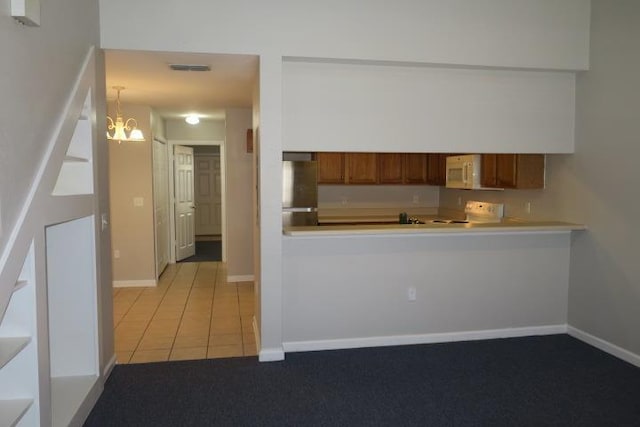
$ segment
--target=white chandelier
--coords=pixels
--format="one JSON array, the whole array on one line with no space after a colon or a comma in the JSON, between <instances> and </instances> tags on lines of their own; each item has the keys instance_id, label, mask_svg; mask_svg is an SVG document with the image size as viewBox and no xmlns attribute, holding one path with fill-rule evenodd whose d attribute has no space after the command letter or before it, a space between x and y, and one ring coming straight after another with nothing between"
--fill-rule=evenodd
<instances>
[{"instance_id":1,"label":"white chandelier","mask_svg":"<svg viewBox=\"0 0 640 427\"><path fill-rule=\"evenodd\" d=\"M115 122L111 117L107 116L107 138L110 140L117 140L119 144L123 141L144 141L145 139L141 130L137 128L137 121L133 118L128 118L125 122L122 116L120 108L120 91L126 89L122 86L114 86L113 89L117 90L116 111L116 118Z\"/></svg>"}]
</instances>

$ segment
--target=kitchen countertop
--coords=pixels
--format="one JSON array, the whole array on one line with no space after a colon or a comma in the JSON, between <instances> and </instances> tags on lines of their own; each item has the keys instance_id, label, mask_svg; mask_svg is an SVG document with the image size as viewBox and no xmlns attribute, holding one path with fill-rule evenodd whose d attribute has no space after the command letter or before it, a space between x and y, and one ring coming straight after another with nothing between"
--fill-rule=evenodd
<instances>
[{"instance_id":1,"label":"kitchen countertop","mask_svg":"<svg viewBox=\"0 0 640 427\"><path fill-rule=\"evenodd\" d=\"M282 233L287 236L319 236L356 235L381 235L404 234L410 235L429 234L466 234L489 233L526 233L549 232L564 232L587 229L585 225L556 221L531 221L512 218L505 218L501 223L430 223L429 221L438 217L431 217L417 216L426 224L416 224L382 223L398 220L386 215L381 215L355 219L351 217L333 217L329 220L321 221L326 225L310 226L296 226L286 227Z\"/></svg>"}]
</instances>

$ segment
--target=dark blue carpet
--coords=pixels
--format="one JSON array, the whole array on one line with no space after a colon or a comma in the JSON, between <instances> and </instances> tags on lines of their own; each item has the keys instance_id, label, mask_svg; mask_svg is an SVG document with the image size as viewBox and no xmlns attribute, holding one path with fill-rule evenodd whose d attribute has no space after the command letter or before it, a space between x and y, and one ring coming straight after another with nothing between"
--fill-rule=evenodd
<instances>
[{"instance_id":1,"label":"dark blue carpet","mask_svg":"<svg viewBox=\"0 0 640 427\"><path fill-rule=\"evenodd\" d=\"M197 241L195 243L196 247L195 251L195 255L184 259L178 262L197 262L218 261L222 261L222 252L221 241Z\"/></svg>"},{"instance_id":2,"label":"dark blue carpet","mask_svg":"<svg viewBox=\"0 0 640 427\"><path fill-rule=\"evenodd\" d=\"M440 344L287 354L284 362L259 363L256 358L242 358L116 366L103 393L85 426L537 426L640 426L640 369L565 335Z\"/></svg>"}]
</instances>

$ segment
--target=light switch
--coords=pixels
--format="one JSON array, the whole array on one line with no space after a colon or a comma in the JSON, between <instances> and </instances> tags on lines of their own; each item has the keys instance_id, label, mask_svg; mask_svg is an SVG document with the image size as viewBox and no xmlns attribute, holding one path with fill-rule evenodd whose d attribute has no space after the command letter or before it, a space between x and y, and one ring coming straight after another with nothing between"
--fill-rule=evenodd
<instances>
[{"instance_id":1,"label":"light switch","mask_svg":"<svg viewBox=\"0 0 640 427\"><path fill-rule=\"evenodd\" d=\"M134 197L133 202L134 207L142 207L144 204L144 198L142 197Z\"/></svg>"},{"instance_id":2,"label":"light switch","mask_svg":"<svg viewBox=\"0 0 640 427\"><path fill-rule=\"evenodd\" d=\"M102 213L101 216L101 230L104 231L108 226L108 214L104 213Z\"/></svg>"}]
</instances>

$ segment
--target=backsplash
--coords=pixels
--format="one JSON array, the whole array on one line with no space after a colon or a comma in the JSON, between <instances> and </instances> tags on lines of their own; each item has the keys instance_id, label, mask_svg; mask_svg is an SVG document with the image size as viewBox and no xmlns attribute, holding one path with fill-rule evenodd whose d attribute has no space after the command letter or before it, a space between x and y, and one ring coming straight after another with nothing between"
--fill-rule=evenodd
<instances>
[{"instance_id":1,"label":"backsplash","mask_svg":"<svg viewBox=\"0 0 640 427\"><path fill-rule=\"evenodd\" d=\"M509 190L497 191L475 190L458 190L442 188L440 195L440 208L448 210L463 211L465 206L466 202L470 200L504 204L504 217L518 218L530 220L537 219L541 220L550 219L556 219L546 206L544 198L544 190Z\"/></svg>"},{"instance_id":2,"label":"backsplash","mask_svg":"<svg viewBox=\"0 0 640 427\"><path fill-rule=\"evenodd\" d=\"M438 187L422 185L318 185L318 208L330 208L334 209L345 208L426 208L438 208L440 191Z\"/></svg>"},{"instance_id":3,"label":"backsplash","mask_svg":"<svg viewBox=\"0 0 640 427\"><path fill-rule=\"evenodd\" d=\"M458 190L442 188L440 192L440 209L463 211L466 201L473 200L504 204L504 217L518 218L529 220L555 220L573 222L581 222L581 218L567 216L564 206L571 195L559 188L560 183L565 182L572 175L566 163L568 155L546 155L545 189L525 190L507 190L497 191L475 190Z\"/></svg>"}]
</instances>

